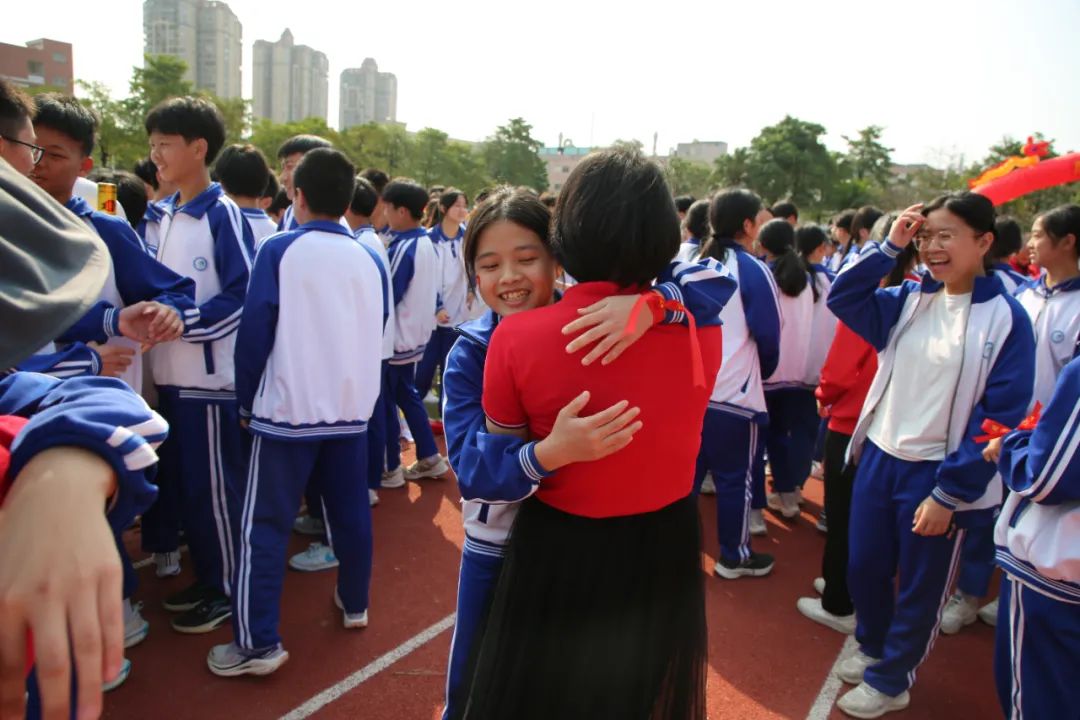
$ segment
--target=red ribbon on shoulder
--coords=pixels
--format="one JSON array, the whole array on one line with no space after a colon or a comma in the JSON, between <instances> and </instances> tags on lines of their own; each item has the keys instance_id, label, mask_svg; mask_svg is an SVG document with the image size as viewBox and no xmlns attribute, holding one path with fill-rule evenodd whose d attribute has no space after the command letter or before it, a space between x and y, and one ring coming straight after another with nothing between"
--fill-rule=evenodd
<instances>
[{"instance_id":1,"label":"red ribbon on shoulder","mask_svg":"<svg viewBox=\"0 0 1080 720\"><path fill-rule=\"evenodd\" d=\"M623 334L628 335L633 332L642 309L648 305L658 319L662 319L666 311L685 313L688 321L690 336L692 379L696 388L705 388L705 382L703 362L695 318L682 302L673 299L669 300L654 289L641 294L632 309Z\"/></svg>"},{"instance_id":2,"label":"red ribbon on shoulder","mask_svg":"<svg viewBox=\"0 0 1080 720\"><path fill-rule=\"evenodd\" d=\"M975 443L984 443L994 439L1001 438L1013 431L1009 427L990 419L985 419L980 427L985 434L974 438ZM1040 402L1036 402L1032 413L1017 426L1016 430L1033 430L1036 426L1041 415L1042 406Z\"/></svg>"}]
</instances>

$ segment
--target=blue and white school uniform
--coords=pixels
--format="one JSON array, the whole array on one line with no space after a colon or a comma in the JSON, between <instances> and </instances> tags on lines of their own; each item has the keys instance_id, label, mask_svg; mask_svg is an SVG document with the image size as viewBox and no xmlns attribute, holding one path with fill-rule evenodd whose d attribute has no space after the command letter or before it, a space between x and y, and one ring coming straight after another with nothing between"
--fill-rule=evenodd
<instances>
[{"instance_id":1,"label":"blue and white school uniform","mask_svg":"<svg viewBox=\"0 0 1080 720\"><path fill-rule=\"evenodd\" d=\"M806 370L803 379L804 388L813 394L820 383L821 372L836 333L837 323L835 315L828 309L827 298L836 275L823 264L814 264L812 275L818 291L818 296L815 302L809 351L807 355ZM813 427L816 434L812 454L815 461L823 462L825 437L829 420L818 415L816 398L812 398L812 404L807 404L802 422L805 427Z\"/></svg>"},{"instance_id":2,"label":"blue and white school uniform","mask_svg":"<svg viewBox=\"0 0 1080 720\"><path fill-rule=\"evenodd\" d=\"M100 374L102 367L100 355L92 348L80 342L74 342L66 345L63 350L58 351L54 343L50 343L34 355L19 363L15 369L19 371L46 374L59 379L65 379L74 377L93 376Z\"/></svg>"},{"instance_id":3,"label":"blue and white school uniform","mask_svg":"<svg viewBox=\"0 0 1080 720\"><path fill-rule=\"evenodd\" d=\"M395 313L394 303L390 301L387 305L388 315L383 334L380 392L367 430L368 444L368 484L370 489L379 489L382 473L386 469L387 423L386 399L383 390L385 385L388 364L394 353ZM376 252L388 278L390 277L390 261L386 246L370 224L357 227L354 234L358 241Z\"/></svg>"},{"instance_id":4,"label":"blue and white school uniform","mask_svg":"<svg viewBox=\"0 0 1080 720\"><path fill-rule=\"evenodd\" d=\"M1026 276L1018 272L1005 262L994 263L990 271L999 278L1008 293L1015 295L1021 289L1032 281L1031 276Z\"/></svg>"},{"instance_id":5,"label":"blue and white school uniform","mask_svg":"<svg viewBox=\"0 0 1080 720\"><path fill-rule=\"evenodd\" d=\"M803 484L809 475L816 429L816 402L812 392L805 387L806 364L811 344L815 306L811 279L808 274L806 287L796 296L790 296L780 291L778 295L781 323L779 361L774 372L763 380L763 387L770 425L766 436L766 447L772 472L773 490L778 493L790 493ZM808 413L813 424L807 428Z\"/></svg>"},{"instance_id":6,"label":"blue and white school uniform","mask_svg":"<svg viewBox=\"0 0 1080 720\"><path fill-rule=\"evenodd\" d=\"M837 249L827 261L827 268L834 277L842 268L844 262L848 255L854 247L853 243L849 242L847 246Z\"/></svg>"},{"instance_id":7,"label":"blue and white school uniform","mask_svg":"<svg viewBox=\"0 0 1080 720\"><path fill-rule=\"evenodd\" d=\"M763 429L769 422L761 378L773 374L780 359L780 311L775 282L769 268L732 240L719 240L726 249L723 266L738 284L738 290L724 306L719 318L723 325L723 349L722 362L705 415L694 486L699 489L706 472L711 471L716 487L717 529L721 556L729 562L742 562L750 557L749 511L765 505L763 456L764 450Z\"/></svg>"},{"instance_id":8,"label":"blue and white school uniform","mask_svg":"<svg viewBox=\"0 0 1080 720\"><path fill-rule=\"evenodd\" d=\"M254 245L257 250L264 240L278 231L277 225L261 208L241 208L241 212L251 227L254 241Z\"/></svg>"},{"instance_id":9,"label":"blue and white school uniform","mask_svg":"<svg viewBox=\"0 0 1080 720\"><path fill-rule=\"evenodd\" d=\"M370 508L364 482L357 482L356 473L367 468L366 429L379 393L382 347L371 339L382 335L391 290L377 253L354 238L350 231L333 221L314 221L266 240L256 258L236 342L236 389L241 417L248 419L253 442L238 543L236 590L232 598L234 636L244 650L262 650L279 644L278 621L288 539L299 502L309 481L321 495L328 538L339 563L337 591L346 612L359 613L367 610L371 569L372 541Z\"/></svg>"},{"instance_id":10,"label":"blue and white school uniform","mask_svg":"<svg viewBox=\"0 0 1080 720\"><path fill-rule=\"evenodd\" d=\"M417 459L428 458L438 453L428 416L415 384L416 366L423 355L435 329L435 319L439 282L439 261L425 228L414 228L394 235L387 249L390 260L395 310L394 356L388 361L386 388L387 470L393 472L400 464L399 438L394 429L398 428L397 409L401 409L416 442Z\"/></svg>"},{"instance_id":11,"label":"blue and white school uniform","mask_svg":"<svg viewBox=\"0 0 1080 720\"><path fill-rule=\"evenodd\" d=\"M431 389L437 367L445 368L445 359L456 339L454 328L470 319L470 312L468 304L469 284L465 271L462 253L462 245L465 226L461 225L453 238L446 236L440 224L430 229L429 236L436 254L439 268L439 287L436 312L445 311L449 317L446 323L438 322L416 370L416 387L419 395L424 398Z\"/></svg>"},{"instance_id":12,"label":"blue and white school uniform","mask_svg":"<svg viewBox=\"0 0 1080 720\"><path fill-rule=\"evenodd\" d=\"M701 239L691 236L680 244L680 248L675 259L686 262L695 262L700 255L702 242Z\"/></svg>"},{"instance_id":13,"label":"blue and white school uniform","mask_svg":"<svg viewBox=\"0 0 1080 720\"><path fill-rule=\"evenodd\" d=\"M459 579L457 615L448 668L444 718L455 716L462 710L468 693L468 660L479 630L485 622L502 566L505 549L521 501L533 494L543 479L551 475L536 459L534 442L527 442L513 436L488 434L482 403L484 367L488 345L500 318L490 309L484 316L457 327L459 337L448 356L444 379L444 419L448 456L461 490L465 537ZM656 288L667 300L678 300L703 325L715 324L722 307L736 291L734 280L723 266L711 259L697 263L672 262L658 278ZM662 323L686 323L686 312L668 310Z\"/></svg>"},{"instance_id":14,"label":"blue and white school uniform","mask_svg":"<svg viewBox=\"0 0 1080 720\"><path fill-rule=\"evenodd\" d=\"M1080 663L1080 451L1080 360L1073 360L1065 367L1034 431L1017 431L1004 438L998 466L1010 493L994 530L998 563L1004 571L996 634L995 673L1004 716L1009 720L1074 717L1080 702L1080 685L1076 681L1076 669Z\"/></svg>"},{"instance_id":15,"label":"blue and white school uniform","mask_svg":"<svg viewBox=\"0 0 1080 720\"><path fill-rule=\"evenodd\" d=\"M235 395L233 353L251 266L253 236L239 209L216 182L201 193L179 207L179 193L162 203L157 260L174 271L194 279L198 320L186 330L181 340L154 347L150 353L151 370L159 393L160 410L173 428L173 438L162 447L162 460L158 476L162 499L143 517L143 549L152 552L176 551L178 520L183 522L198 581L227 594L232 582L235 535L246 466L244 437L240 428Z\"/></svg>"},{"instance_id":16,"label":"blue and white school uniform","mask_svg":"<svg viewBox=\"0 0 1080 720\"><path fill-rule=\"evenodd\" d=\"M1062 370L1076 356L1080 337L1080 278L1076 278L1048 288L1045 275L1037 280L1026 278L1014 296L1027 312L1033 325L1035 340L1035 367L1032 406L1037 402L1044 407L1048 404ZM962 562L957 585L959 590L972 597L983 597L988 593L994 569L994 552L993 529L987 525L970 529L964 544ZM1005 282L1002 274L995 271L996 275Z\"/></svg>"},{"instance_id":17,"label":"blue and white school uniform","mask_svg":"<svg viewBox=\"0 0 1080 720\"><path fill-rule=\"evenodd\" d=\"M117 217L94 210L80 197L74 196L64 205L88 225L103 241L109 251L110 270L97 302L88 312L58 338L60 342L93 342L130 348L136 351L130 366L119 377L138 393L143 386L143 359L139 343L122 336L119 327L119 313L124 307L143 301L155 301L172 307L182 319L186 330L194 328L200 314L194 303L195 283L164 266L149 255L141 240L127 222Z\"/></svg>"},{"instance_id":18,"label":"blue and white school uniform","mask_svg":"<svg viewBox=\"0 0 1080 720\"><path fill-rule=\"evenodd\" d=\"M149 201L143 217L135 227L136 234L141 238L145 247L150 255L156 257L159 241L160 220L164 214L159 202Z\"/></svg>"},{"instance_id":19,"label":"blue and white school uniform","mask_svg":"<svg viewBox=\"0 0 1080 720\"><path fill-rule=\"evenodd\" d=\"M849 446L849 460L858 464L852 502L850 533L849 587L858 620L856 636L864 653L880 660L866 670L863 681L886 695L897 696L912 686L917 668L928 654L937 633L941 613L949 597L966 528L991 521L1003 494L992 464L985 462L975 441L986 418L1014 427L1025 416L1031 395L1035 353L1031 324L1023 310L994 276L977 277L970 295L949 295L930 277L879 290L880 279L892 268L900 249L887 241L862 253L856 263L837 277L829 297L828 308L879 352L879 366ZM955 512L956 534L924 538L911 532L915 510L928 497ZM900 581L898 597L895 584L898 568Z\"/></svg>"}]
</instances>

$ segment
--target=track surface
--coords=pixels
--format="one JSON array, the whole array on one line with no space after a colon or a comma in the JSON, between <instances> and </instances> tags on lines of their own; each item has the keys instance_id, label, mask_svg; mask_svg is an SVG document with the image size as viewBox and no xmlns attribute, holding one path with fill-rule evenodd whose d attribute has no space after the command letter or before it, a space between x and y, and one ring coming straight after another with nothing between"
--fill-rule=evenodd
<instances>
[{"instance_id":1,"label":"track surface","mask_svg":"<svg viewBox=\"0 0 1080 720\"><path fill-rule=\"evenodd\" d=\"M205 657L211 646L232 639L228 625L204 636L183 636L172 631L160 602L165 595L187 585L191 578L186 554L182 576L159 581L150 565L139 569L141 586L137 595L152 626L148 639L127 652L134 668L126 684L107 696L104 717L110 720L148 719L187 720L299 718L387 720L436 720L440 717L463 534L456 485L452 478L408 484L403 490L380 490L381 503L374 509L375 551L369 628L347 632L332 602L334 571L308 574L289 571L285 582L281 633L292 658L276 674L263 678L218 679L206 668ZM812 593L811 581L819 572L823 539L813 526L821 501L821 483L809 480L803 516L785 524L767 512L770 536L753 540L755 549L772 553L778 558L772 576L726 581L710 576L716 553L714 502L710 496L699 499L706 542L701 571L706 574L709 636L708 714L710 719L843 718L830 701L839 686L829 675L846 638L803 618L794 607L798 597ZM919 673L909 710L887 716L899 720L991 719L1000 717L993 689L992 664L993 630L978 622L955 637L942 636ZM140 559L137 530L126 536L133 558ZM309 539L293 536L290 552L303 551Z\"/></svg>"}]
</instances>

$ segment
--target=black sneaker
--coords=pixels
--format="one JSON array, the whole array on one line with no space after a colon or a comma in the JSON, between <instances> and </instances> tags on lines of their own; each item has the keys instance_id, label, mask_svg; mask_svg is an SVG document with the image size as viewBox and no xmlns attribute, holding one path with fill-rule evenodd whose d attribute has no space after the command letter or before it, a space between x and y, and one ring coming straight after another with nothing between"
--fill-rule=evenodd
<instances>
[{"instance_id":1,"label":"black sneaker","mask_svg":"<svg viewBox=\"0 0 1080 720\"><path fill-rule=\"evenodd\" d=\"M741 563L732 563L722 558L715 564L714 569L715 574L724 579L737 579L744 576L757 577L766 576L772 571L774 564L774 558L771 554L751 552L750 558Z\"/></svg>"},{"instance_id":2,"label":"black sneaker","mask_svg":"<svg viewBox=\"0 0 1080 720\"><path fill-rule=\"evenodd\" d=\"M227 597L219 596L205 601L194 608L176 617L171 623L174 630L186 634L200 634L209 633L230 619L232 613L230 601Z\"/></svg>"},{"instance_id":3,"label":"black sneaker","mask_svg":"<svg viewBox=\"0 0 1080 720\"><path fill-rule=\"evenodd\" d=\"M206 601L217 597L218 593L213 589L196 582L190 586L167 597L163 603L164 608L171 612L186 612Z\"/></svg>"}]
</instances>

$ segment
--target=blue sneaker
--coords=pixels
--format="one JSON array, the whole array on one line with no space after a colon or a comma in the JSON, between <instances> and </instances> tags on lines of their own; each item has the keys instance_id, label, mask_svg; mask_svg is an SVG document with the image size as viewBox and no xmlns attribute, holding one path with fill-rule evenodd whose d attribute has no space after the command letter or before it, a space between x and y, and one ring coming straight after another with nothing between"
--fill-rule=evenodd
<instances>
[{"instance_id":1,"label":"blue sneaker","mask_svg":"<svg viewBox=\"0 0 1080 720\"><path fill-rule=\"evenodd\" d=\"M132 668L132 664L130 660L125 657L120 670L116 677L104 683L102 687L103 692L109 692L117 688L123 684L130 675Z\"/></svg>"}]
</instances>

